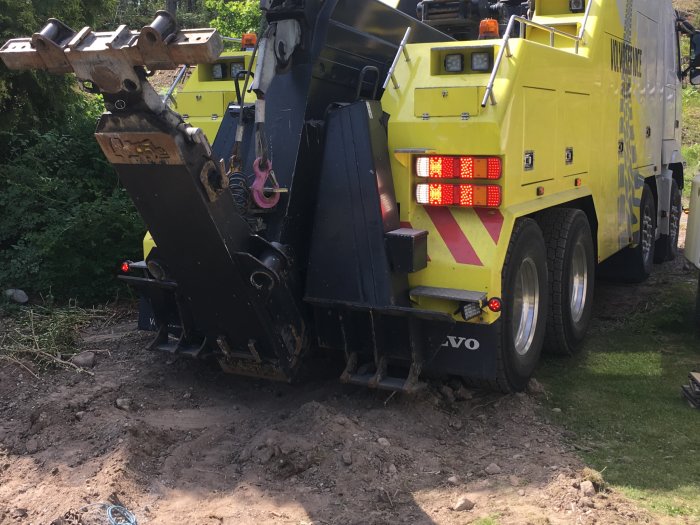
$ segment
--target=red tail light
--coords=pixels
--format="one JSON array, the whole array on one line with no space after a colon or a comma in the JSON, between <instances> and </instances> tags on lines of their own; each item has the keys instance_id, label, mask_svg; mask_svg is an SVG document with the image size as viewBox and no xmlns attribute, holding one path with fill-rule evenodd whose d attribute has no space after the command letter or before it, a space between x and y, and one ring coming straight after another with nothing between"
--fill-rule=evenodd
<instances>
[{"instance_id":1,"label":"red tail light","mask_svg":"<svg viewBox=\"0 0 700 525\"><path fill-rule=\"evenodd\" d=\"M500 298L491 298L488 302L488 308L493 312L497 313L502 311L502 302Z\"/></svg>"},{"instance_id":2,"label":"red tail light","mask_svg":"<svg viewBox=\"0 0 700 525\"><path fill-rule=\"evenodd\" d=\"M496 180L501 178L502 174L502 163L499 157L450 156L449 156L422 156L416 158L416 173L418 177L426 178L447 179L481 179Z\"/></svg>"},{"instance_id":3,"label":"red tail light","mask_svg":"<svg viewBox=\"0 0 700 525\"><path fill-rule=\"evenodd\" d=\"M495 208L500 206L502 199L500 186L494 185L452 184L418 184L416 188L416 199L418 203L423 205L440 206L481 207Z\"/></svg>"},{"instance_id":4,"label":"red tail light","mask_svg":"<svg viewBox=\"0 0 700 525\"><path fill-rule=\"evenodd\" d=\"M130 269L130 263L127 261L126 261L122 263L121 267L121 271L124 273L129 273Z\"/></svg>"}]
</instances>

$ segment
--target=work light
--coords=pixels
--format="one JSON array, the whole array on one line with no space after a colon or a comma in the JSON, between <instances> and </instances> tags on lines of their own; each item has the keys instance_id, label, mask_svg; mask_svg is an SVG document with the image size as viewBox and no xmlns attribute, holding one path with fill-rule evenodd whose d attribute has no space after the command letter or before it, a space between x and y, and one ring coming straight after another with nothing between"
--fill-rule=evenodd
<instances>
[{"instance_id":1,"label":"work light","mask_svg":"<svg viewBox=\"0 0 700 525\"><path fill-rule=\"evenodd\" d=\"M579 13L583 12L585 8L584 5L584 0L569 0L569 4L570 10L573 13Z\"/></svg>"},{"instance_id":2,"label":"work light","mask_svg":"<svg viewBox=\"0 0 700 525\"><path fill-rule=\"evenodd\" d=\"M221 64L214 64L212 67L212 78L215 79L222 79L223 77L223 65Z\"/></svg>"},{"instance_id":3,"label":"work light","mask_svg":"<svg viewBox=\"0 0 700 525\"><path fill-rule=\"evenodd\" d=\"M471 69L474 71L485 72L490 70L490 54L487 52L478 52L471 55Z\"/></svg>"},{"instance_id":4,"label":"work light","mask_svg":"<svg viewBox=\"0 0 700 525\"><path fill-rule=\"evenodd\" d=\"M451 54L446 56L445 61L445 70L450 73L458 73L463 71L464 67L463 54Z\"/></svg>"}]
</instances>

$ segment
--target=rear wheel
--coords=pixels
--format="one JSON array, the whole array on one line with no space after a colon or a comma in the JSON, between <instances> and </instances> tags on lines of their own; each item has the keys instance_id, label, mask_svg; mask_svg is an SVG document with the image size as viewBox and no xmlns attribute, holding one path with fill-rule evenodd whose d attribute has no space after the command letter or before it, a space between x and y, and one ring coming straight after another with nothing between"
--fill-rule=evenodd
<instances>
[{"instance_id":1,"label":"rear wheel","mask_svg":"<svg viewBox=\"0 0 700 525\"><path fill-rule=\"evenodd\" d=\"M592 313L594 289L594 250L591 230L586 214L579 209L551 209L539 214L538 221L542 228L547 246L547 256L549 287L549 305L544 343L544 348L546 352L570 355L578 350L588 328Z\"/></svg>"},{"instance_id":2,"label":"rear wheel","mask_svg":"<svg viewBox=\"0 0 700 525\"><path fill-rule=\"evenodd\" d=\"M677 183L673 180L671 186L671 193L669 219L669 235L664 234L656 241L654 262L659 263L675 260L678 254L678 243L682 210L681 193Z\"/></svg>"},{"instance_id":3,"label":"rear wheel","mask_svg":"<svg viewBox=\"0 0 700 525\"><path fill-rule=\"evenodd\" d=\"M648 184L644 184L640 205L640 223L639 240L637 246L625 248L600 265L599 274L605 279L628 283L640 283L646 280L652 272L656 242L657 225L656 220L656 208L653 194Z\"/></svg>"},{"instance_id":4,"label":"rear wheel","mask_svg":"<svg viewBox=\"0 0 700 525\"><path fill-rule=\"evenodd\" d=\"M530 377L538 365L544 337L548 303L546 246L542 232L537 223L531 219L519 219L515 224L502 274L503 306L501 343L498 354L498 365L497 388L505 392L520 391L526 387Z\"/></svg>"}]
</instances>

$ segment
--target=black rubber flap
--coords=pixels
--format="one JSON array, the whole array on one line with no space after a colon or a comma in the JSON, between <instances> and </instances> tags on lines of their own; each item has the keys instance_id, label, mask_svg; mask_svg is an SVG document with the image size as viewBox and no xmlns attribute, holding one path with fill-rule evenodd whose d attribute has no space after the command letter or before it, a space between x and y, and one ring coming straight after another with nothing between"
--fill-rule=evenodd
<instances>
[{"instance_id":1,"label":"black rubber flap","mask_svg":"<svg viewBox=\"0 0 700 525\"><path fill-rule=\"evenodd\" d=\"M373 306L409 305L407 279L405 275L392 274L385 243L385 234L399 228L399 218L389 160L386 129L383 122L384 116L379 102L362 101L335 110L328 115L325 151L323 159L310 257L306 297L310 300L328 300L339 303Z\"/></svg>"}]
</instances>

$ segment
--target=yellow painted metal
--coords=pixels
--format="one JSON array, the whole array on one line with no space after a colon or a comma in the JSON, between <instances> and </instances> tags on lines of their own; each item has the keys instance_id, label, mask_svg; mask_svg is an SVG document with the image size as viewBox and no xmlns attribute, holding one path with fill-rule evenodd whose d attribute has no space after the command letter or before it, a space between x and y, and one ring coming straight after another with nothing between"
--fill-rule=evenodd
<instances>
[{"instance_id":1,"label":"yellow painted metal","mask_svg":"<svg viewBox=\"0 0 700 525\"><path fill-rule=\"evenodd\" d=\"M224 101L224 92L213 92L181 92L177 95L176 102L176 109L181 110L190 117L197 116L201 116L222 115L225 110Z\"/></svg>"},{"instance_id":2,"label":"yellow painted metal","mask_svg":"<svg viewBox=\"0 0 700 525\"><path fill-rule=\"evenodd\" d=\"M228 105L236 100L235 88L232 76L232 67L246 69L253 67L250 63L252 52L248 51L223 53L215 64L203 64L195 67L191 75L180 90L174 96L175 101L174 109L184 117L185 121L194 126L202 128L209 141L213 143ZM224 77L218 80L212 76L213 68L219 64ZM254 101L255 95L247 92L243 100L250 103ZM242 90L243 81L239 82Z\"/></svg>"},{"instance_id":3,"label":"yellow painted metal","mask_svg":"<svg viewBox=\"0 0 700 525\"><path fill-rule=\"evenodd\" d=\"M484 94L484 89L477 87L447 87L443 88L423 88L415 90L414 105L414 115L418 117L428 116L433 117L446 117L466 115L477 115L481 109L481 100Z\"/></svg>"},{"instance_id":4,"label":"yellow painted metal","mask_svg":"<svg viewBox=\"0 0 700 525\"><path fill-rule=\"evenodd\" d=\"M151 251L155 247L155 243L150 233L151 232L146 232L143 241L143 254L144 260L147 258Z\"/></svg>"},{"instance_id":5,"label":"yellow painted metal","mask_svg":"<svg viewBox=\"0 0 700 525\"><path fill-rule=\"evenodd\" d=\"M429 267L409 276L411 286L446 287L486 292L489 297L502 297L501 275L515 219L581 199L592 201L597 221L597 254L602 261L632 243L639 228L636 207L645 178L653 177L661 167L661 141L649 136L648 127L657 127L664 104L663 89L655 84L657 38L666 38L672 47L673 29L655 30L653 12L668 2L588 0L594 2L578 54L573 39L557 36L551 41L548 31L528 29L527 38L513 38L495 81L494 96L498 104L476 109L474 99L481 101L491 73L472 72L466 59L463 74L447 74L442 63L446 55L455 52L470 56L471 50L493 47L495 57L501 49L502 40L407 45L408 60L401 56L395 72L398 88L390 84L383 97L383 108L390 114L389 135L394 183L403 222L428 231ZM416 203L414 193L418 180L414 168L415 155L426 154L499 156L503 159L502 206L493 212L454 208L436 213ZM533 20L576 35L583 25L584 14L571 14L567 0L539 0ZM628 42L623 55L632 74L626 75L614 68L611 55L617 43ZM454 314L458 304L448 301L419 299L421 307ZM644 72L638 75L632 60L637 49L642 50ZM499 315L486 311L478 323L492 323ZM468 257L455 251L466 251L465 238L473 251ZM635 27L624 27L626 16L637 21ZM535 164L526 167L527 152L532 152ZM618 143L624 143L624 152L618 152Z\"/></svg>"}]
</instances>

